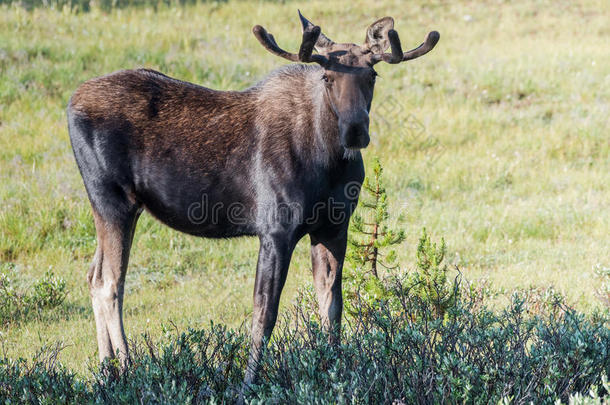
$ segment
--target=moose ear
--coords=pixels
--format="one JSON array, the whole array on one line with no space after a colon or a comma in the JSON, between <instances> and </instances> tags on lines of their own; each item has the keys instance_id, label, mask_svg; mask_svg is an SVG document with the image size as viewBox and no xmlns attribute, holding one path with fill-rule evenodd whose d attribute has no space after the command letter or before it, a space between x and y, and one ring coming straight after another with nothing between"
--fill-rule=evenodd
<instances>
[{"instance_id":1,"label":"moose ear","mask_svg":"<svg viewBox=\"0 0 610 405\"><path fill-rule=\"evenodd\" d=\"M389 48L390 44L388 36L388 32L394 28L394 21L392 17L384 17L371 24L367 30L365 42L365 47L369 49L372 53L377 54L382 53Z\"/></svg>"}]
</instances>

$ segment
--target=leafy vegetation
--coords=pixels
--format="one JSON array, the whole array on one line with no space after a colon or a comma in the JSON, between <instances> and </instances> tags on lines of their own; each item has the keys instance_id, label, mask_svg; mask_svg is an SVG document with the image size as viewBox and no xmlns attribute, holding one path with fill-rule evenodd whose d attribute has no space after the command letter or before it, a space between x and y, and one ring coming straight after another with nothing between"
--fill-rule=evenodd
<instances>
[{"instance_id":1,"label":"leafy vegetation","mask_svg":"<svg viewBox=\"0 0 610 405\"><path fill-rule=\"evenodd\" d=\"M443 238L440 246L431 241L424 227L417 249L417 270L411 275L410 282L414 291L424 302L428 302L431 306L434 313L438 318L443 318L447 312L454 304L459 294L459 290L457 282L453 282L449 279L450 275L448 267L444 262L446 251L446 246Z\"/></svg>"},{"instance_id":2,"label":"leafy vegetation","mask_svg":"<svg viewBox=\"0 0 610 405\"><path fill-rule=\"evenodd\" d=\"M20 291L8 273L3 270L0 274L0 325L5 325L27 319L38 314L39 317L43 310L51 310L61 305L65 299L67 294L66 289L66 283L64 279L55 276L52 271L47 271L44 277L34 283L29 290L24 291Z\"/></svg>"},{"instance_id":3,"label":"leafy vegetation","mask_svg":"<svg viewBox=\"0 0 610 405\"><path fill-rule=\"evenodd\" d=\"M399 283L394 283L392 298L399 307L362 304L366 309L356 316L349 317L340 346L331 344L314 319L298 305L279 325L263 360L261 384L249 387L244 393L249 403L381 403L396 404L419 403L523 403L554 404L556 400L565 401L587 398L599 405L610 387L604 379L610 371L610 330L606 326L609 319L599 316L587 317L556 301L547 311L534 315L529 313L522 298L514 294L506 308L496 311L471 299L457 298L444 319L419 294ZM146 336L137 343L132 367L121 377L110 371L115 365L108 363L85 380L55 363L57 348L37 357L33 362L0 360L0 399L4 402L54 403L232 403L239 395L249 347L246 335L212 324L210 328L168 335L163 343L156 345Z\"/></svg>"}]
</instances>

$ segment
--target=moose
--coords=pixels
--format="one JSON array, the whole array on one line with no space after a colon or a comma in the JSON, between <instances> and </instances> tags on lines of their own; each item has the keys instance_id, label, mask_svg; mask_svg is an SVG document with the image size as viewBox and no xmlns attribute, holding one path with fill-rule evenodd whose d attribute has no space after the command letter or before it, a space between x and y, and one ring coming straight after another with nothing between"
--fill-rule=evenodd
<instances>
[{"instance_id":1,"label":"moose","mask_svg":"<svg viewBox=\"0 0 610 405\"><path fill-rule=\"evenodd\" d=\"M391 16L375 21L367 30L364 44L335 43L298 12L302 26L302 41L297 55L281 49L271 34L258 24L252 30L257 39L267 51L295 63L278 69L252 87L242 91L218 91L175 79L149 69L124 70L86 81L73 93L67 108L68 127L72 148L92 209L98 244L87 277L95 320L100 361L117 356L123 370L130 362L122 316L125 279L135 226L144 209L166 225L184 233L209 238L258 236L260 244L254 287L251 349L244 384L256 382L260 357L275 325L281 293L295 246L303 236L310 235L313 279L323 325L331 340L338 334L343 307L341 282L350 216L356 207L365 172L360 150L369 144L369 116L376 76L373 66L380 61L395 64L417 58L431 51L440 39L437 31L431 31L419 47L404 53ZM215 215L193 215L193 206L207 214L213 205Z\"/></svg>"}]
</instances>

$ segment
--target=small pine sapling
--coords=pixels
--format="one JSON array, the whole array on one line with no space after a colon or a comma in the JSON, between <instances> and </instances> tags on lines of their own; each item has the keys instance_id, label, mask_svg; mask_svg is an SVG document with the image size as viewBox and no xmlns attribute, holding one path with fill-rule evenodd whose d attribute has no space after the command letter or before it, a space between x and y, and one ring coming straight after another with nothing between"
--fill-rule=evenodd
<instances>
[{"instance_id":1,"label":"small pine sapling","mask_svg":"<svg viewBox=\"0 0 610 405\"><path fill-rule=\"evenodd\" d=\"M458 297L459 291L457 281L450 282L449 277L449 270L446 264L443 263L446 252L446 245L443 237L439 246L431 240L427 233L424 227L418 244L417 253L416 271L412 274L411 279L413 290L422 300L432 306L436 318L443 318L448 309L454 306Z\"/></svg>"},{"instance_id":2,"label":"small pine sapling","mask_svg":"<svg viewBox=\"0 0 610 405\"><path fill-rule=\"evenodd\" d=\"M389 293L383 282L385 273L398 268L396 253L392 247L398 245L404 241L405 235L403 230L391 229L387 224L390 217L388 209L388 199L382 178L383 170L378 158L375 158L373 166L373 174L372 178L367 177L363 184L360 199L360 211L354 214L351 221L346 259L349 264L345 270L346 300L348 312L354 312L350 305L352 298L365 299L370 304L387 297Z\"/></svg>"}]
</instances>

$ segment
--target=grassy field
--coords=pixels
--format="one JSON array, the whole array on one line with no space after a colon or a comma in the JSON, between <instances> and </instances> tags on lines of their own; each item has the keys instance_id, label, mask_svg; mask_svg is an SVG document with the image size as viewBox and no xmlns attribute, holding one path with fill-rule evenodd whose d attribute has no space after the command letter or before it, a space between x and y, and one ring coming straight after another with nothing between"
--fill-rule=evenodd
<instances>
[{"instance_id":1,"label":"grassy field","mask_svg":"<svg viewBox=\"0 0 610 405\"><path fill-rule=\"evenodd\" d=\"M262 49L250 31L254 24L264 25L285 49L296 50L301 39L297 8L338 42L362 42L366 27L380 16L393 15L404 49L418 45L432 28L442 33L439 45L427 57L399 65L378 64L380 76L373 105L372 144L363 154L368 163L377 155L383 163L394 215L404 214L407 238L399 253L404 270L409 271L421 227L447 240L449 262L457 264L467 279L487 278L497 289L552 285L578 307L588 311L597 306L595 268L610 267L610 4L606 1L422 2L344 0L335 2L231 2L149 9L129 8L103 12L93 7L89 13L47 9L26 10L4 4L0 9L0 269L25 289L50 269L67 281L69 294L62 307L30 321L11 324L0 331L0 348L11 357L31 357L41 345L60 340L66 345L60 360L80 372L96 357L95 329L85 277L96 243L89 205L70 148L64 111L69 96L83 80L124 68L149 67L184 80L219 89L244 89L285 62ZM214 241L185 236L160 225L148 215L142 215L136 234L127 280L125 318L127 334L133 338L146 331L157 337L167 325L203 327L212 320L237 327L249 319L257 249L257 239ZM283 298L284 306L292 300L298 287L310 282L309 243L305 238L297 247Z\"/></svg>"}]
</instances>

